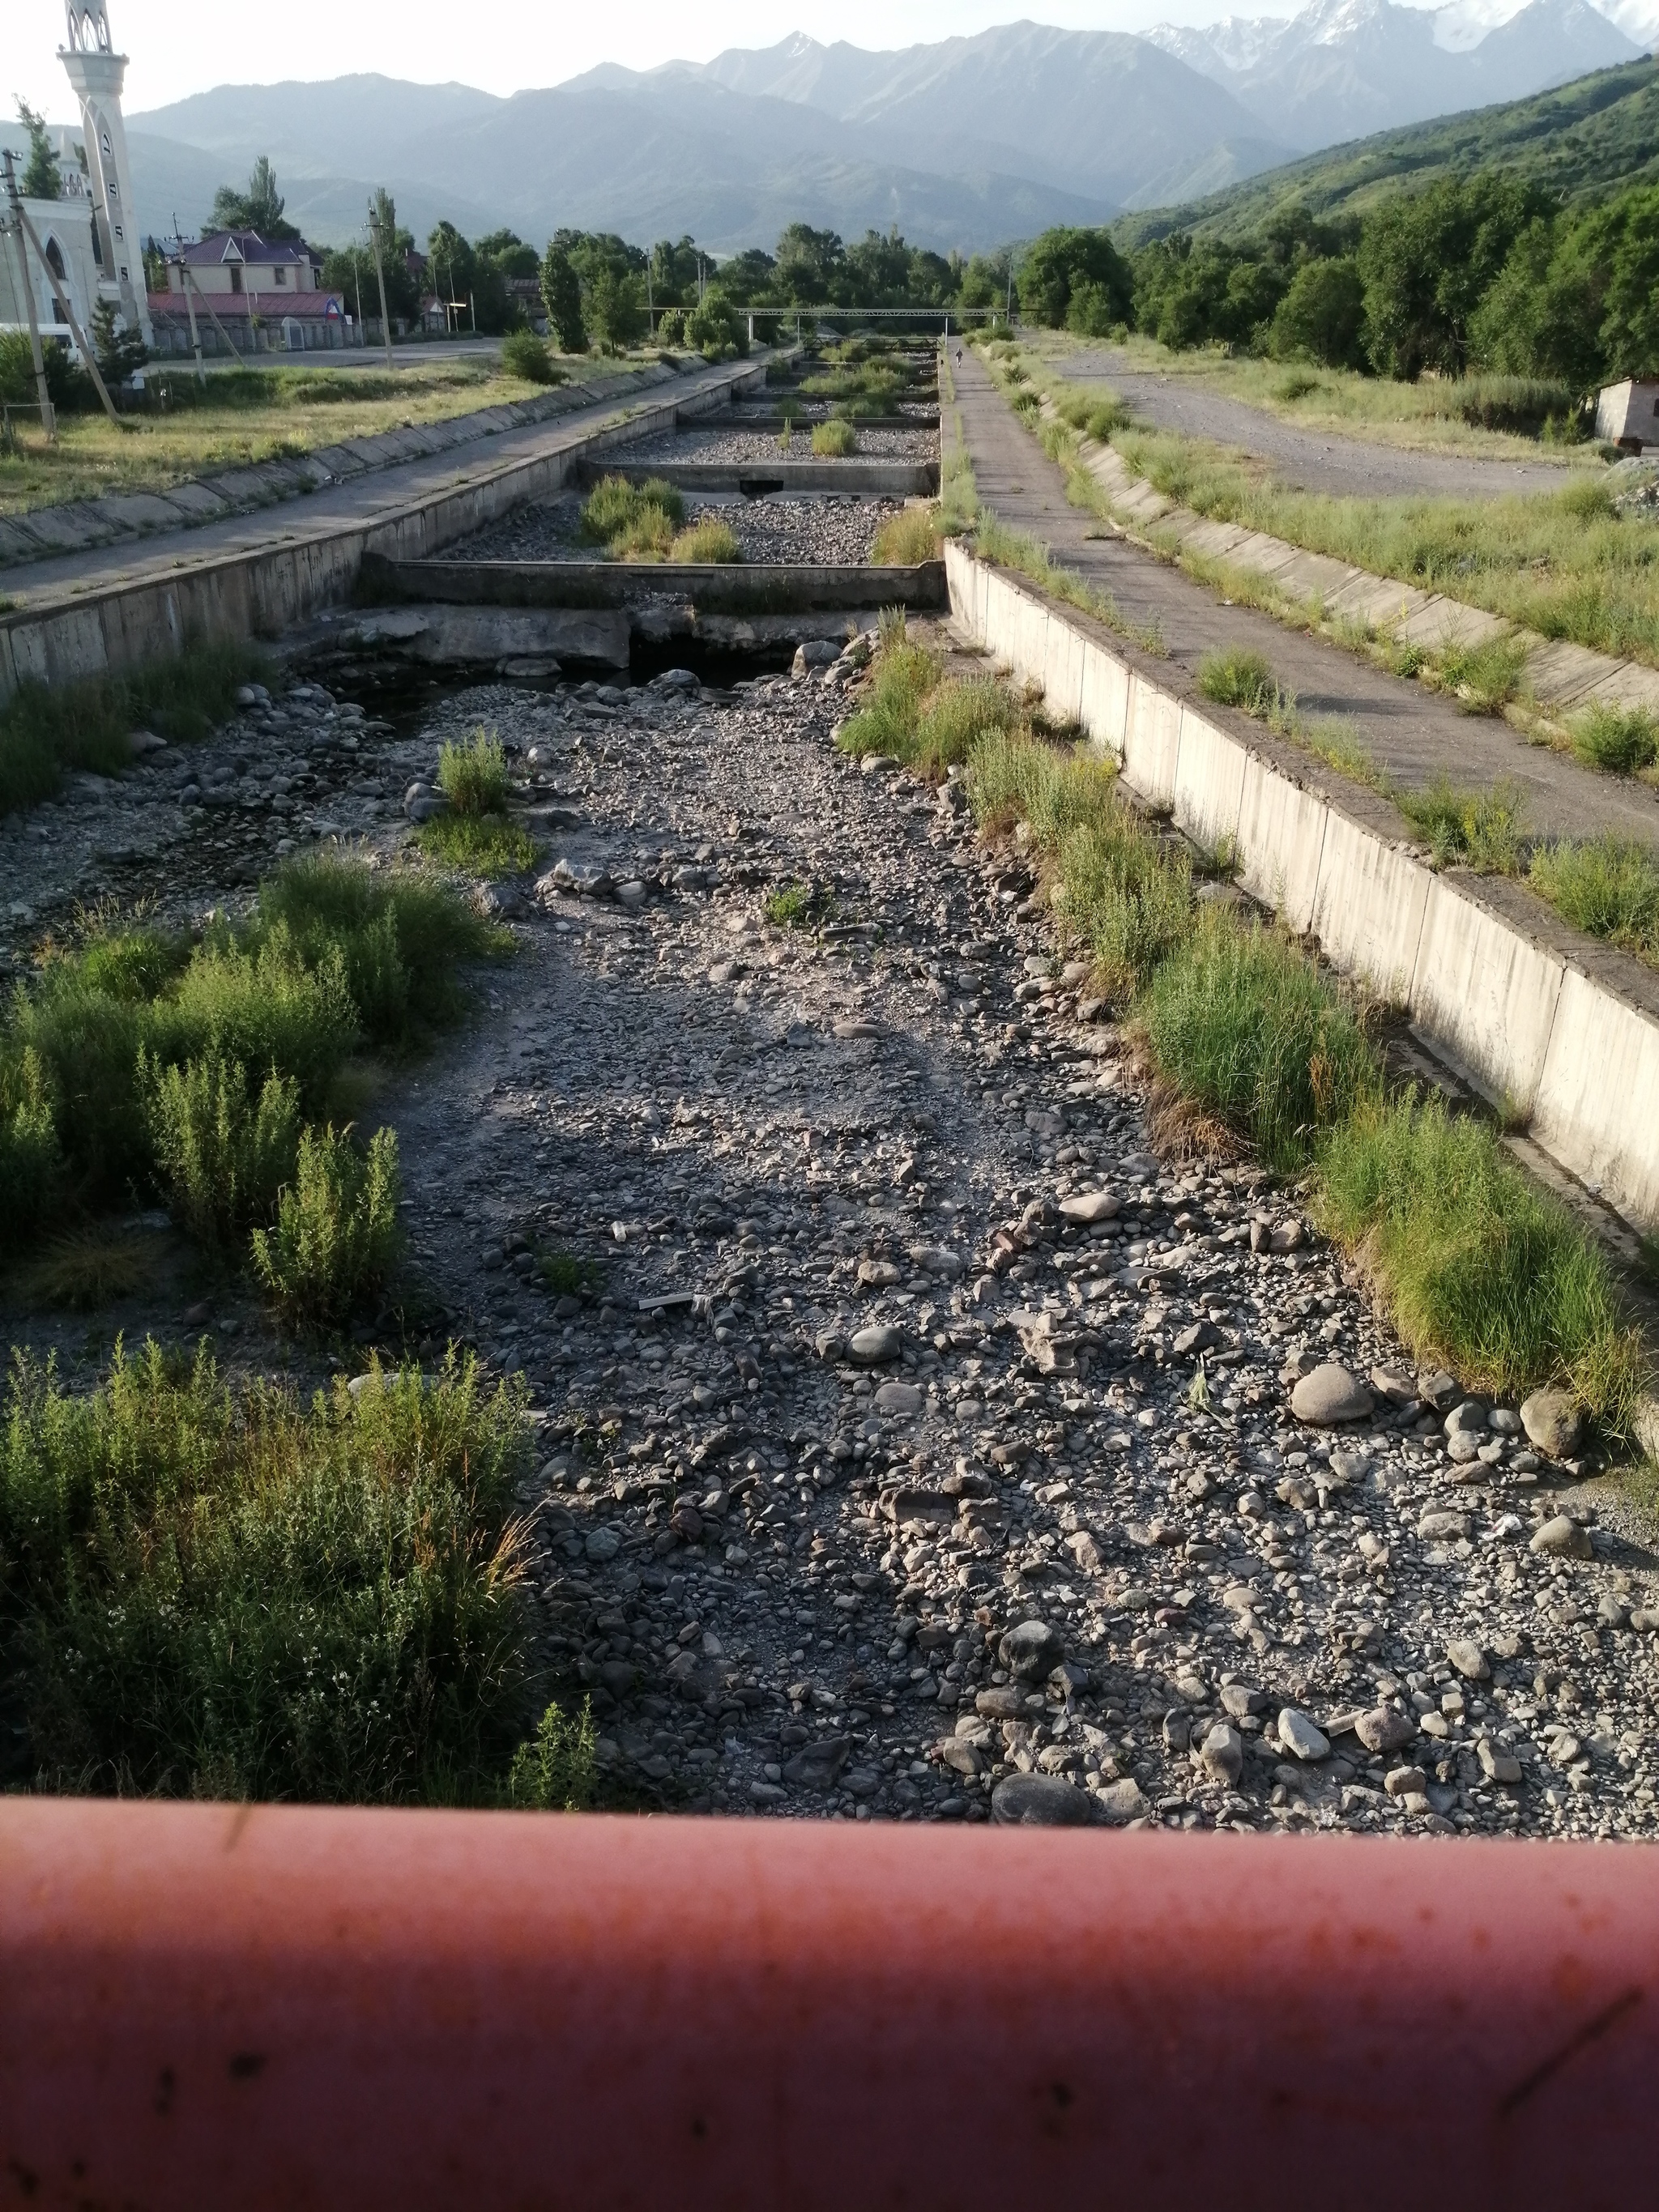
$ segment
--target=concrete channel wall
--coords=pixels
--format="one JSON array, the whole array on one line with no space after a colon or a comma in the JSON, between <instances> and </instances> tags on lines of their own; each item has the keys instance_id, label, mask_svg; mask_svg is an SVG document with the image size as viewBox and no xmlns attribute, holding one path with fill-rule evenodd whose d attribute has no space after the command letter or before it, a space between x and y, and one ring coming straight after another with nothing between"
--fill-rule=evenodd
<instances>
[{"instance_id":1,"label":"concrete channel wall","mask_svg":"<svg viewBox=\"0 0 1659 2212\"><path fill-rule=\"evenodd\" d=\"M753 362L735 367L689 393L668 392L652 404L630 410L622 421L532 458L507 460L456 485L365 521L330 526L257 549L204 558L161 574L49 596L0 616L0 704L29 678L55 685L97 675L119 673L200 642L276 637L325 607L349 599L366 551L398 561L426 558L526 500L550 496L587 458L726 405L736 392L763 386L766 365ZM283 514L272 528L292 526Z\"/></svg>"},{"instance_id":2,"label":"concrete channel wall","mask_svg":"<svg viewBox=\"0 0 1659 2212\"><path fill-rule=\"evenodd\" d=\"M1624 957L1575 938L1518 887L1434 870L1386 826L1387 810L1359 793L1340 800L1298 778L1266 747L1226 726L1232 717L1177 696L1096 633L1096 626L948 542L945 556L955 623L1022 679L1041 685L1051 710L1079 720L1091 741L1118 760L1126 782L1208 850L1232 841L1243 886L1300 932L1315 933L1332 963L1406 1009L1424 1042L1519 1121L1547 1153L1642 1231L1659 1232L1659 1000Z\"/></svg>"}]
</instances>

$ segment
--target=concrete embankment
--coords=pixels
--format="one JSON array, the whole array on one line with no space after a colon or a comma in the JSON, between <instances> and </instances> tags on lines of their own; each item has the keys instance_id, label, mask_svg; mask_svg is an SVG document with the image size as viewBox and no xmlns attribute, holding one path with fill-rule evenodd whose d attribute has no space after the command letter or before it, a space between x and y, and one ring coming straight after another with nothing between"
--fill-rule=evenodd
<instances>
[{"instance_id":1,"label":"concrete embankment","mask_svg":"<svg viewBox=\"0 0 1659 2212\"><path fill-rule=\"evenodd\" d=\"M1547 1155L1644 1232L1659 1228L1659 982L1629 957L1578 935L1517 886L1455 871L1437 872L1399 836L1392 808L1273 743L1244 717L1183 696L1101 626L949 544L945 553L952 616L960 629L1025 680L1042 684L1051 711L1073 718L1121 763L1126 783L1209 850L1232 848L1243 884L1298 931L1315 934L1333 963L1407 1011L1421 1040L1526 1130Z\"/></svg>"},{"instance_id":2,"label":"concrete embankment","mask_svg":"<svg viewBox=\"0 0 1659 2212\"><path fill-rule=\"evenodd\" d=\"M275 636L352 595L364 554L375 551L398 561L427 557L524 501L556 493L581 460L726 404L736 392L763 388L765 366L753 362L709 372L599 425L552 428L533 451L464 473L451 483L368 516L337 514L307 531L289 527L270 541L108 580L65 584L0 616L0 703L30 678L52 684L128 670L199 641Z\"/></svg>"}]
</instances>

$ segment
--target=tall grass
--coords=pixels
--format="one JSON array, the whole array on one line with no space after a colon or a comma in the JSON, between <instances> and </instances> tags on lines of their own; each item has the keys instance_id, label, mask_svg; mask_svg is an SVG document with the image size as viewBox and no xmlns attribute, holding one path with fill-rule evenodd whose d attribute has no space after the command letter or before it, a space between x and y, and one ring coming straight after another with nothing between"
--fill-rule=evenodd
<instances>
[{"instance_id":1,"label":"tall grass","mask_svg":"<svg viewBox=\"0 0 1659 2212\"><path fill-rule=\"evenodd\" d=\"M1659 763L1659 716L1642 708L1620 708L1596 702L1573 718L1569 729L1572 751L1583 763L1609 773L1636 774Z\"/></svg>"},{"instance_id":2,"label":"tall grass","mask_svg":"<svg viewBox=\"0 0 1659 2212\"><path fill-rule=\"evenodd\" d=\"M813 428L811 439L811 453L819 458L846 458L857 452L857 438L852 422L843 417L820 422Z\"/></svg>"},{"instance_id":3,"label":"tall grass","mask_svg":"<svg viewBox=\"0 0 1659 2212\"><path fill-rule=\"evenodd\" d=\"M877 565L912 566L939 558L941 520L938 507L908 506L880 525L872 544L871 559Z\"/></svg>"},{"instance_id":4,"label":"tall grass","mask_svg":"<svg viewBox=\"0 0 1659 2212\"><path fill-rule=\"evenodd\" d=\"M182 1367L150 1344L135 1358L118 1353L100 1389L71 1396L48 1370L14 1367L0 1449L0 1643L37 1788L198 1796L392 1802L495 1796L528 1718L526 1628L514 1492L526 1457L522 1398L510 1387L488 1390L473 1362L452 1359L435 1378L376 1373L355 1398L342 1381L309 1407L268 1386L231 1390L205 1355Z\"/></svg>"},{"instance_id":5,"label":"tall grass","mask_svg":"<svg viewBox=\"0 0 1659 2212\"><path fill-rule=\"evenodd\" d=\"M1608 834L1599 838L1540 847L1532 854L1527 879L1571 925L1650 960L1659 958L1659 860L1649 846Z\"/></svg>"},{"instance_id":6,"label":"tall grass","mask_svg":"<svg viewBox=\"0 0 1659 2212\"><path fill-rule=\"evenodd\" d=\"M1520 872L1524 850L1524 808L1519 789L1508 785L1475 790L1455 787L1442 776L1422 791L1394 790L1391 794L1396 805L1428 843L1437 866L1462 864L1481 873L1512 875Z\"/></svg>"},{"instance_id":7,"label":"tall grass","mask_svg":"<svg viewBox=\"0 0 1659 2212\"><path fill-rule=\"evenodd\" d=\"M27 679L0 709L0 817L52 796L67 771L82 769L115 775L131 765L128 733L142 726L171 742L191 742L204 738L231 714L236 689L270 673L262 655L252 647L231 642L195 645L174 659L154 661L125 676L94 678L52 687Z\"/></svg>"},{"instance_id":8,"label":"tall grass","mask_svg":"<svg viewBox=\"0 0 1659 2212\"><path fill-rule=\"evenodd\" d=\"M1328 1138L1321 1152L1323 1219L1333 1235L1361 1254L1386 1297L1393 1324L1419 1358L1455 1357L1455 1371L1465 1383L1507 1395L1520 1394L1544 1377L1561 1376L1593 1414L1616 1431L1627 1430L1644 1373L1638 1341L1622 1317L1607 1261L1560 1203L1533 1184L1503 1153L1489 1127L1449 1113L1442 1101L1407 1095L1386 1102L1370 1097Z\"/></svg>"},{"instance_id":9,"label":"tall grass","mask_svg":"<svg viewBox=\"0 0 1659 2212\"><path fill-rule=\"evenodd\" d=\"M580 532L586 542L603 545L613 558L665 557L684 519L684 498L678 489L657 477L636 486L619 475L604 477L582 506Z\"/></svg>"},{"instance_id":10,"label":"tall grass","mask_svg":"<svg viewBox=\"0 0 1659 2212\"><path fill-rule=\"evenodd\" d=\"M502 813L507 805L509 785L503 750L497 737L480 728L465 745L446 739L441 749L437 781L451 807L458 813L473 816Z\"/></svg>"}]
</instances>

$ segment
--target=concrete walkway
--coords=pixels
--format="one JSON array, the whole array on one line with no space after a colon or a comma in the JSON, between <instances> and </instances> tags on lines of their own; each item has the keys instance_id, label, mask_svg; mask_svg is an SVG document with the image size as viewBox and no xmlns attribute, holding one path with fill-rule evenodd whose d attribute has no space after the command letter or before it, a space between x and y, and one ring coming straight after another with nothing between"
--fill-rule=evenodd
<instances>
[{"instance_id":1,"label":"concrete walkway","mask_svg":"<svg viewBox=\"0 0 1659 2212\"><path fill-rule=\"evenodd\" d=\"M1566 461L1511 460L1413 451L1376 441L1288 423L1266 410L1214 392L1196 378L1133 369L1121 351L1106 349L1065 357L1054 364L1069 382L1107 386L1144 423L1230 446L1269 464L1276 478L1288 486L1335 496L1484 496L1559 490L1571 480Z\"/></svg>"},{"instance_id":2,"label":"concrete walkway","mask_svg":"<svg viewBox=\"0 0 1659 2212\"><path fill-rule=\"evenodd\" d=\"M689 401L731 373L720 368L653 380L630 377L627 386L556 417L476 441L458 452L426 455L317 490L301 501L240 514L144 541L94 548L7 566L0 574L0 589L13 604L32 609L78 593L159 579L234 554L308 540L395 513L424 496L453 489L500 470L503 465L556 452L591 434L596 427L622 416L634 398L659 404L669 396Z\"/></svg>"},{"instance_id":3,"label":"concrete walkway","mask_svg":"<svg viewBox=\"0 0 1659 2212\"><path fill-rule=\"evenodd\" d=\"M1341 718L1380 769L1405 789L1421 789L1442 775L1468 787L1508 783L1519 790L1531 830L1549 836L1583 836L1610 831L1659 843L1659 794L1640 783L1584 769L1569 757L1528 744L1503 720L1461 714L1455 702L1407 679L1396 678L1321 637L1286 629L1266 614L1232 605L1066 501L1063 475L1005 403L977 356L967 351L953 370L963 434L982 501L1006 524L1048 546L1055 561L1110 596L1127 620L1158 628L1167 647L1170 688L1196 694L1196 665L1206 653L1232 645L1260 652L1309 715Z\"/></svg>"}]
</instances>

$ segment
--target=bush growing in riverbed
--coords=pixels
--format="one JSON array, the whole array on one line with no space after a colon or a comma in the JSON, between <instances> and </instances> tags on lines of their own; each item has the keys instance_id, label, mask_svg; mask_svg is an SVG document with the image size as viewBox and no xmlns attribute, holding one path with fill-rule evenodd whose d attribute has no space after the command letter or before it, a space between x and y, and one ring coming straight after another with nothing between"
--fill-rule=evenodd
<instances>
[{"instance_id":1,"label":"bush growing in riverbed","mask_svg":"<svg viewBox=\"0 0 1659 2212\"><path fill-rule=\"evenodd\" d=\"M0 1644L38 1788L252 1799L494 1802L528 1718L526 1624L519 1591L522 1538L513 1501L527 1450L521 1397L510 1387L488 1391L474 1362L452 1358L436 1376L379 1373L354 1397L343 1378L307 1409L277 1388L228 1388L204 1352L185 1368L150 1345L134 1358L118 1353L99 1390L73 1397L40 1367L15 1367L0 1443Z\"/></svg>"}]
</instances>

